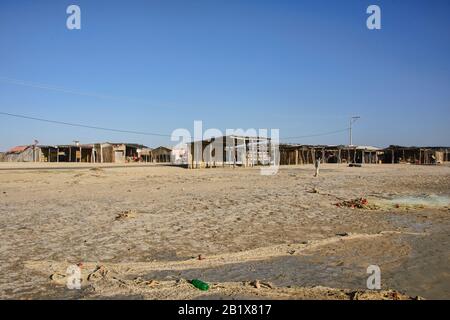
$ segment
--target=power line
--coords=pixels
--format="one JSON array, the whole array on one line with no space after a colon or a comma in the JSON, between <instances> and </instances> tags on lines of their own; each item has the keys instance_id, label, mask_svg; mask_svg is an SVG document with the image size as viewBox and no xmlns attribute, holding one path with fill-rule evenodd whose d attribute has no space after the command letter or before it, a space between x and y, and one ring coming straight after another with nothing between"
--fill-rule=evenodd
<instances>
[{"instance_id":1,"label":"power line","mask_svg":"<svg viewBox=\"0 0 450 320\"><path fill-rule=\"evenodd\" d=\"M304 138L317 137L321 136L332 135L338 133L344 132L348 132L349 128L344 128L346 129L342 129L328 132L315 134L305 135L301 136L289 137L281 138L282 140L291 139L297 139Z\"/></svg>"},{"instance_id":2,"label":"power line","mask_svg":"<svg viewBox=\"0 0 450 320\"><path fill-rule=\"evenodd\" d=\"M171 135L158 133L143 132L139 131L126 130L110 128L95 126L82 124L59 121L46 119L34 117L3 112L0 111L0 114L12 117L20 118L37 121L43 122L63 125L75 127L79 127L98 130L132 134L152 136L171 137Z\"/></svg>"},{"instance_id":3,"label":"power line","mask_svg":"<svg viewBox=\"0 0 450 320\"><path fill-rule=\"evenodd\" d=\"M156 107L158 106L153 106L147 102L142 100L128 97L113 96L99 93L89 92L80 91L57 86L48 84L27 81L18 79L14 79L0 76L0 82L9 84L22 86L53 91L75 95L89 97L106 100L126 102L140 105L150 107Z\"/></svg>"},{"instance_id":4,"label":"power line","mask_svg":"<svg viewBox=\"0 0 450 320\"><path fill-rule=\"evenodd\" d=\"M24 86L41 89L50 90L71 94L96 98L131 102L145 104L145 102L133 99L127 98L94 93L83 92L47 84L38 83L22 80L9 78L0 76L0 81L11 84ZM38 118L29 116L13 114L4 112L0 112L0 114L20 118L64 125L94 129L107 131L136 134L142 135L171 137L171 135L156 133L151 133L136 131L100 127L88 125L72 123ZM324 136L350 131L349 128L337 130L323 133L313 134L291 137L280 138L280 140L295 139L299 139Z\"/></svg>"},{"instance_id":5,"label":"power line","mask_svg":"<svg viewBox=\"0 0 450 320\"><path fill-rule=\"evenodd\" d=\"M150 136L171 137L169 134L157 133L137 131L120 129L110 128L90 125L60 121L41 118L24 115L16 114L5 112L0 111L0 115L24 119L49 123L62 125L92 129L98 130L115 132L142 135ZM289 137L281 138L281 140L294 139L316 137L330 135L343 132L348 131L348 127L344 129L322 133L306 135L293 137Z\"/></svg>"}]
</instances>

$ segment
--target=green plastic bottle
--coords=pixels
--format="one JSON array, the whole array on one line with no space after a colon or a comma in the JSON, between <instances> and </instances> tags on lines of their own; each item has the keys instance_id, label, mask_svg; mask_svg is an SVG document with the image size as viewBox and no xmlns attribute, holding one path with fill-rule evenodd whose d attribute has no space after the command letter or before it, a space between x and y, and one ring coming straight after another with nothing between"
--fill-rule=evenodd
<instances>
[{"instance_id":1,"label":"green plastic bottle","mask_svg":"<svg viewBox=\"0 0 450 320\"><path fill-rule=\"evenodd\" d=\"M209 289L209 285L206 283L202 281L197 279L193 279L192 281L191 279L191 284L195 287L203 291L207 291Z\"/></svg>"}]
</instances>

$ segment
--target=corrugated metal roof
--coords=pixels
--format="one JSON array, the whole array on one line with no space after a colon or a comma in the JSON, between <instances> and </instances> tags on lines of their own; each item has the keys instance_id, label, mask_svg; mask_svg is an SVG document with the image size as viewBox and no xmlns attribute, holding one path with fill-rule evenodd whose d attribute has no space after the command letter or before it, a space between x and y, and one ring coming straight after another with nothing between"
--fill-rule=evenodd
<instances>
[{"instance_id":1,"label":"corrugated metal roof","mask_svg":"<svg viewBox=\"0 0 450 320\"><path fill-rule=\"evenodd\" d=\"M107 144L116 145L124 145L130 147L139 148L143 149L141 148L147 148L147 146L141 144L133 143L127 143L117 142L119 143L115 142L106 142Z\"/></svg>"},{"instance_id":2,"label":"corrugated metal roof","mask_svg":"<svg viewBox=\"0 0 450 320\"><path fill-rule=\"evenodd\" d=\"M16 153L20 153L24 151L30 147L28 146L17 146L12 148L6 152L7 154Z\"/></svg>"}]
</instances>

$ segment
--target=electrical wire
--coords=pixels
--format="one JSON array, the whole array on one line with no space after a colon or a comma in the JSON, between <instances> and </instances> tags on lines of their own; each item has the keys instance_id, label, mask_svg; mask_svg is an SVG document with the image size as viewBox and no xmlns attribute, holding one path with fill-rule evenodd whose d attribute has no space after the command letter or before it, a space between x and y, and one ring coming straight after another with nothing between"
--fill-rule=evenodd
<instances>
[{"instance_id":1,"label":"electrical wire","mask_svg":"<svg viewBox=\"0 0 450 320\"><path fill-rule=\"evenodd\" d=\"M148 132L129 130L110 128L91 125L75 123L47 119L35 117L24 115L16 114L0 111L0 115L37 121L68 126L85 128L106 131L131 134L151 136L170 137L172 136L170 134L156 133L152 132ZM285 137L279 140L291 140L303 138L317 137L322 136L330 135L340 133L348 130L348 128L339 130L322 133L306 135L291 137Z\"/></svg>"},{"instance_id":2,"label":"electrical wire","mask_svg":"<svg viewBox=\"0 0 450 320\"><path fill-rule=\"evenodd\" d=\"M4 115L12 117L20 118L37 121L56 124L70 126L75 127L79 127L98 130L115 132L142 135L152 136L171 137L171 135L167 134L155 133L138 131L126 130L110 128L88 125L75 123L71 123L62 121L51 120L23 115L9 113L0 111L0 115Z\"/></svg>"}]
</instances>

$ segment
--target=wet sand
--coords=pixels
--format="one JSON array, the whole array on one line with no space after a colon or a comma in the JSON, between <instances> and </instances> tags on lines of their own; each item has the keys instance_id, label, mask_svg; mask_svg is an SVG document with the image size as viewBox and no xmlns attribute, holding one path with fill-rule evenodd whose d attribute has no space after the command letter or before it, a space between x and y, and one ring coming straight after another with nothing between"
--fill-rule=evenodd
<instances>
[{"instance_id":1,"label":"wet sand","mask_svg":"<svg viewBox=\"0 0 450 320\"><path fill-rule=\"evenodd\" d=\"M33 163L34 170L17 170L31 165L0 163L0 182L0 272L0 298L36 299L40 298L87 299L109 298L160 299L251 298L306 299L395 298L404 297L387 290L393 289L410 296L441 299L450 299L450 224L449 220L450 166L368 165L361 168L350 168L343 165L324 165L318 178L313 177L313 166L284 166L276 176L260 176L258 168L226 168L191 170L176 167L144 166L80 168L62 164L60 170ZM65 270L70 264L82 263L83 290L66 289ZM373 264L380 265L383 292L366 292L367 266ZM364 209L337 207L335 203L361 197L367 198L370 206ZM185 280L199 278L211 284L211 289L205 293L194 288ZM267 284L256 288L250 283L256 279Z\"/></svg>"}]
</instances>

